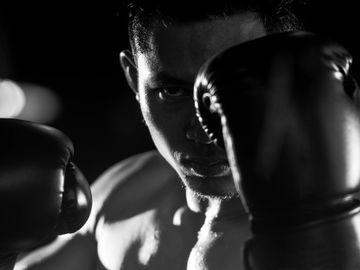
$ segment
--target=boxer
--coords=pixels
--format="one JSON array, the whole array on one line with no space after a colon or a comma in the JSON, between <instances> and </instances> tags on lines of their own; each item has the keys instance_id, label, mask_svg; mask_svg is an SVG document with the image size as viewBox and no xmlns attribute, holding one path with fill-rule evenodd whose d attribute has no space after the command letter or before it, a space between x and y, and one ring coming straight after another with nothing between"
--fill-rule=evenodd
<instances>
[{"instance_id":1,"label":"boxer","mask_svg":"<svg viewBox=\"0 0 360 270\"><path fill-rule=\"evenodd\" d=\"M292 1L249 1L245 0L205 1L177 1L147 0L143 1L131 1L128 11L129 17L128 24L130 47L120 53L120 61L126 78L138 104L157 150L138 154L111 166L92 184L93 206L89 220L79 232L65 237L61 236L49 245L19 257L16 269L109 269L113 270L126 269L182 269L242 269L241 249L249 236L247 217L239 200L232 178L225 151L211 141L203 130L196 116L193 99L193 88L198 70L204 62L215 54L234 45L264 36L270 33L296 30L302 27L291 12ZM120 118L117 124L123 125ZM100 158L95 152L94 158Z\"/></svg>"},{"instance_id":2,"label":"boxer","mask_svg":"<svg viewBox=\"0 0 360 270\"><path fill-rule=\"evenodd\" d=\"M271 35L230 48L207 62L201 69L197 78L194 94L199 119L210 137L227 150L235 182L250 218L254 238L249 241L245 253L245 263L248 270L305 269L357 269L360 264L360 226L360 201L355 197L360 188L360 107L358 101L359 88L349 72L352 61L351 55L345 48L329 38L305 32L296 32Z\"/></svg>"},{"instance_id":3,"label":"boxer","mask_svg":"<svg viewBox=\"0 0 360 270\"><path fill-rule=\"evenodd\" d=\"M84 224L89 216L92 202L90 187L80 170L72 162L74 148L70 139L59 130L32 122L12 119L0 119L1 148L0 167L0 212L2 216L0 227L0 269L11 269L18 253L34 248L41 243L51 240L58 235L72 233L80 229Z\"/></svg>"}]
</instances>

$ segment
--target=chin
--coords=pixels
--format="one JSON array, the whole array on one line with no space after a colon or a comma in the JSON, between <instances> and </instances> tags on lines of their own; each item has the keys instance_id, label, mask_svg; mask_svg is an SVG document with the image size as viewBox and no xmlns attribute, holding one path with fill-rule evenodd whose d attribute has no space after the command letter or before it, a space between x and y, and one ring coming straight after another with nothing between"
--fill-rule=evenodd
<instances>
[{"instance_id":1,"label":"chin","mask_svg":"<svg viewBox=\"0 0 360 270\"><path fill-rule=\"evenodd\" d=\"M193 177L186 176L188 177L182 177L184 183L187 188L191 189L194 193L200 197L213 198L226 199L230 199L234 198L239 197L239 195L234 185L233 181L231 177L209 177L205 178Z\"/></svg>"}]
</instances>

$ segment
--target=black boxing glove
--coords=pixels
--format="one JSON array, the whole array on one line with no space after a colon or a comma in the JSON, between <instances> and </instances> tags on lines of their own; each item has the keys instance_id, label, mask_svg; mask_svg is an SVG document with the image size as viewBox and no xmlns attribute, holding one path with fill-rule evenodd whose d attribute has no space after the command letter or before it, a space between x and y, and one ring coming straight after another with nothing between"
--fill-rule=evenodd
<instances>
[{"instance_id":1,"label":"black boxing glove","mask_svg":"<svg viewBox=\"0 0 360 270\"><path fill-rule=\"evenodd\" d=\"M360 189L360 113L357 99L359 90L355 81L348 73L352 59L348 51L331 39L310 33L299 32L275 34L235 46L209 60L200 70L196 81L194 95L198 116L206 132L220 145L226 148L234 179L249 215L254 238L247 243L245 259L248 269L357 269L360 265L360 228L355 224L360 224L360 203L354 196Z\"/></svg>"},{"instance_id":2,"label":"black boxing glove","mask_svg":"<svg viewBox=\"0 0 360 270\"><path fill-rule=\"evenodd\" d=\"M88 183L82 174L71 161L73 156L74 148L69 138L60 131L50 127L31 122L11 119L0 119L0 213L2 217L0 224L0 253L6 262L6 257L11 257L19 252L31 249L47 239L62 234L75 232L83 226L89 216L92 203L91 193Z\"/></svg>"}]
</instances>

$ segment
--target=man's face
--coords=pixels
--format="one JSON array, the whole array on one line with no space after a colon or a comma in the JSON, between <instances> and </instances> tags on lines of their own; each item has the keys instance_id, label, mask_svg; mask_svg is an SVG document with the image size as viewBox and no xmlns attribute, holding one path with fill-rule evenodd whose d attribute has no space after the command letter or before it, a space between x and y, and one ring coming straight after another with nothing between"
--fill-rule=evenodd
<instances>
[{"instance_id":1,"label":"man's face","mask_svg":"<svg viewBox=\"0 0 360 270\"><path fill-rule=\"evenodd\" d=\"M226 19L218 19L210 21L187 24L174 24L166 27L159 24L155 26L149 39L150 51L143 53L139 53L135 56L138 70L138 95L142 113L156 147L168 162L173 166L186 186L201 195L212 196L230 197L236 194L225 152L216 145L210 142L196 118L193 99L193 85L198 71L201 65L212 56L227 48L239 43L265 35L265 31L259 19L253 13L247 13L232 16Z\"/></svg>"}]
</instances>

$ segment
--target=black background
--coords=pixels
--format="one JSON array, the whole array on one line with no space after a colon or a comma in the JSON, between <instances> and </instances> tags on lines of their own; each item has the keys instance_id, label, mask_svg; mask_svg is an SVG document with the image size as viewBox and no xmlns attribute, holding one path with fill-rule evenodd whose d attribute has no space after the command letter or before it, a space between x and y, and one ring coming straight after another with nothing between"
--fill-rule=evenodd
<instances>
[{"instance_id":1,"label":"black background","mask_svg":"<svg viewBox=\"0 0 360 270\"><path fill-rule=\"evenodd\" d=\"M5 48L6 53L1 60L0 77L44 85L55 91L60 96L63 109L59 117L50 124L62 130L70 136L76 147L75 161L84 172L91 183L101 172L114 163L130 155L154 148L146 128L142 123L137 103L123 76L118 59L119 50L128 47L126 24L126 19L118 2L88 1L83 4L67 1L27 2L27 4L1 0L0 15L0 32L1 46ZM356 78L360 78L359 73L360 51L358 38L359 30L359 15L356 11L355 1L314 1L309 0L306 5L300 6L297 11L308 30L329 35L342 42L352 53L354 57L353 72Z\"/></svg>"}]
</instances>

